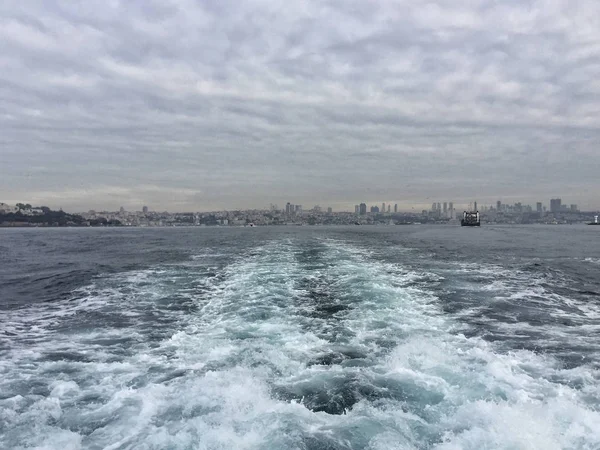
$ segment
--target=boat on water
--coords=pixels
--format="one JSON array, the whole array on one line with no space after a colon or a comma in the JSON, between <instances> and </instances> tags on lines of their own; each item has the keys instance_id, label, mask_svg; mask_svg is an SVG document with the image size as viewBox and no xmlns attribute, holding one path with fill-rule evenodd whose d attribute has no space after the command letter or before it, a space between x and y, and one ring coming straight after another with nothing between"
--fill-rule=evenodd
<instances>
[{"instance_id":1,"label":"boat on water","mask_svg":"<svg viewBox=\"0 0 600 450\"><path fill-rule=\"evenodd\" d=\"M463 213L463 217L461 220L461 226L468 226L472 227L475 226L479 227L480 225L480 213L477 211L464 211Z\"/></svg>"},{"instance_id":2,"label":"boat on water","mask_svg":"<svg viewBox=\"0 0 600 450\"><path fill-rule=\"evenodd\" d=\"M594 216L594 221L587 224L590 225L600 225L600 223L598 219L599 219L599 216L598 215Z\"/></svg>"}]
</instances>

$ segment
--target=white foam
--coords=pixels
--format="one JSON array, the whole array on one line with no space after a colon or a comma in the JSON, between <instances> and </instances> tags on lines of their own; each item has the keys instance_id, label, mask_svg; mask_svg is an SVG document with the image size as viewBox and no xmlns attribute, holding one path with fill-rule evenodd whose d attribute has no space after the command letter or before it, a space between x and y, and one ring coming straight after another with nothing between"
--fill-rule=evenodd
<instances>
[{"instance_id":1,"label":"white foam","mask_svg":"<svg viewBox=\"0 0 600 450\"><path fill-rule=\"evenodd\" d=\"M13 314L7 323L35 342L15 342L1 365L0 389L13 395L0 403L0 417L11 431L0 438L4 447L73 448L194 448L217 449L302 448L307 438L350 448L528 448L599 448L600 434L598 371L587 364L566 371L554 358L525 351L500 352L494 345L456 332L464 326L442 312L432 285L448 276L386 263L355 246L335 240L321 241L318 265L304 266L298 254L303 251L293 240L269 243L242 255L213 278L195 276L198 266L172 266L105 277L78 291L74 300L52 307L41 305ZM99 322L90 329L70 333L63 325L92 312L128 320L126 329ZM310 411L311 402L343 393L357 396L340 415ZM176 295L194 302L194 312L161 307L161 302ZM342 358L351 353L359 364L315 363L322 355ZM45 360L45 354L58 351L81 356L80 360ZM333 313L320 313L322 300L345 307ZM538 285L514 300L542 294ZM33 381L40 386L36 395L22 387ZM164 332L157 342L147 338L152 330ZM500 268L492 266L484 276L496 276ZM30 317L39 329L25 326ZM360 392L377 392L372 399ZM155 319L172 320L164 326Z\"/></svg>"}]
</instances>

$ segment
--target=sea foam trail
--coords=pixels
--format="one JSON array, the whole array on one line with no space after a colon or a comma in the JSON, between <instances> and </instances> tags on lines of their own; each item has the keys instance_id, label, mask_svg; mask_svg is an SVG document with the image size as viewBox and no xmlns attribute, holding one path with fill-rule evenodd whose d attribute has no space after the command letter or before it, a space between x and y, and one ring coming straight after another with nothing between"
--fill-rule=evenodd
<instances>
[{"instance_id":1,"label":"sea foam trail","mask_svg":"<svg viewBox=\"0 0 600 450\"><path fill-rule=\"evenodd\" d=\"M529 449L600 448L600 428L598 372L587 363L566 371L556 359L524 350L502 351L482 339L465 337L465 324L444 311L435 290L450 274L408 269L406 265L380 261L377 256L342 240L276 240L246 252L232 263L220 268L204 264L202 255L187 263L104 277L76 292L70 302L15 312L8 319L17 336L6 348L1 362L0 443L3 448L122 449L202 448L209 449L325 449L439 448L443 449L518 448Z\"/></svg>"}]
</instances>

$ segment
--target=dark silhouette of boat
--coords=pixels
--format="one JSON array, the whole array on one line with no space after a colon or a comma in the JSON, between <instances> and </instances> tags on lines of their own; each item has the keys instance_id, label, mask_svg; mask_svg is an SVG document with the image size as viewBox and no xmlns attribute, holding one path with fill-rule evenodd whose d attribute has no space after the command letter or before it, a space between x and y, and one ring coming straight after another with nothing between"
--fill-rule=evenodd
<instances>
[{"instance_id":1,"label":"dark silhouette of boat","mask_svg":"<svg viewBox=\"0 0 600 450\"><path fill-rule=\"evenodd\" d=\"M480 225L480 215L478 211L464 211L463 213L463 217L461 220L461 226L468 226L472 227L476 226L479 227Z\"/></svg>"}]
</instances>

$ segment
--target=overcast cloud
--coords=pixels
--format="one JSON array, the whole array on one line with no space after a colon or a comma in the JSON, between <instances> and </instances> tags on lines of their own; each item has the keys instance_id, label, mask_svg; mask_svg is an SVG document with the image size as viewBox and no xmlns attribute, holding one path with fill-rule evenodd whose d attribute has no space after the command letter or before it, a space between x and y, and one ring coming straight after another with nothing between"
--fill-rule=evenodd
<instances>
[{"instance_id":1,"label":"overcast cloud","mask_svg":"<svg viewBox=\"0 0 600 450\"><path fill-rule=\"evenodd\" d=\"M24 201L72 210L115 208L141 209L142 205L175 211L229 209L290 202L350 209L358 202L397 202L405 208L442 201L493 203L496 199L531 202L558 196L585 209L600 208L600 0L527 0L347 1L112 0L90 1L0 1L0 202Z\"/></svg>"}]
</instances>

